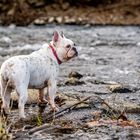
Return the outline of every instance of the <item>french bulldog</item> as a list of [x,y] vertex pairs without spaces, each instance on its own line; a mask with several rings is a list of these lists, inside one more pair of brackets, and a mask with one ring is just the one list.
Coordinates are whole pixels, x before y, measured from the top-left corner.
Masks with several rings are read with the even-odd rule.
[[26,116],[25,117],[24,107],[28,97],[28,93],[27,89],[38,89],[39,91],[39,98],[41,102],[46,102],[46,100],[44,96],[44,89],[47,88],[48,94],[48,101],[54,111],[58,111],[54,101],[55,96],[57,88],[57,79],[59,71],[59,65],[64,62],[65,62],[78,55],[77,48],[76,50],[75,45],[73,41],[65,37],[63,33],[61,34],[57,31],[55,31],[53,35],[52,41],[48,44],[44,44],[41,49],[38,50],[28,55],[21,55],[12,57],[5,61],[2,65],[0,71],[0,83],[1,95],[3,103],[2,107],[5,111],[5,112],[9,111],[10,97],[12,89],[15,89],[19,98],[18,99],[19,117],[21,118],[25,118]]

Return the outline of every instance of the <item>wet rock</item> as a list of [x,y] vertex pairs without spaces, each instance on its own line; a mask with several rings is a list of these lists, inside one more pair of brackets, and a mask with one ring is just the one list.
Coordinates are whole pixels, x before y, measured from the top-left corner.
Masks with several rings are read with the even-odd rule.
[[55,19],[58,24],[59,22],[59,24],[63,22],[63,18],[59,16],[60,17],[56,17],[56,19]]
[[77,72],[73,71],[69,73],[68,77],[71,78],[75,78],[80,79],[84,76],[83,75]]
[[85,82],[81,80],[80,80],[83,76],[83,75],[77,72],[73,71],[71,72],[70,72],[68,76],[69,78],[65,83],[65,85],[80,85],[85,84]]
[[80,17],[76,20],[76,24],[79,24],[83,25],[87,23],[89,22],[87,22],[88,20],[89,19]]
[[46,19],[41,18],[39,19],[34,20],[33,24],[34,22],[34,25],[40,25],[38,26],[43,25],[47,24],[46,23]]
[[67,24],[75,24],[76,23],[76,19],[75,18],[71,18],[67,16],[64,17],[64,22]]
[[7,27],[10,29],[15,29],[16,27],[16,25],[15,24],[11,24]]
[[128,86],[126,86],[119,84],[115,84],[117,85],[109,85],[108,88],[110,92],[115,93],[130,93],[135,91]]
[[49,17],[48,19],[48,23],[53,23],[55,20],[55,18],[53,17]]
[[76,85],[74,86],[78,85],[82,85],[86,83],[83,81],[78,80],[80,79],[75,78],[71,77],[73,78],[69,78],[65,83],[65,85]]

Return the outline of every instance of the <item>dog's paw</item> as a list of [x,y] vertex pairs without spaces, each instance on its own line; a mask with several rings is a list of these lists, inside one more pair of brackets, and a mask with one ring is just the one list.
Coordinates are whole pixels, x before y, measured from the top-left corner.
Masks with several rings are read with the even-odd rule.
[[48,101],[45,99],[39,99],[39,104],[48,104]]
[[58,112],[59,110],[59,108],[55,106],[56,107],[52,107],[52,111],[54,112]]

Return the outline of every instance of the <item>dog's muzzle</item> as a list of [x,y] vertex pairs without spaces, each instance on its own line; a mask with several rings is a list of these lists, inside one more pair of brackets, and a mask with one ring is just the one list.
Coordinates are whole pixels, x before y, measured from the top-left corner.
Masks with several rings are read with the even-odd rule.
[[72,48],[75,53],[75,56],[78,56],[78,52],[76,48],[74,47]]

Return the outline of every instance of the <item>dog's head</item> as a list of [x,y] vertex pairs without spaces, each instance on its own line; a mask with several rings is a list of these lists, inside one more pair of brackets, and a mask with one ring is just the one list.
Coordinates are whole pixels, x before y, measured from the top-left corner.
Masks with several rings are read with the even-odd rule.
[[55,31],[52,39],[52,42],[57,54],[59,59],[63,62],[65,62],[71,59],[72,58],[73,58],[78,55],[78,53],[74,43],[72,40],[66,38],[63,33],[59,34],[59,32]]

